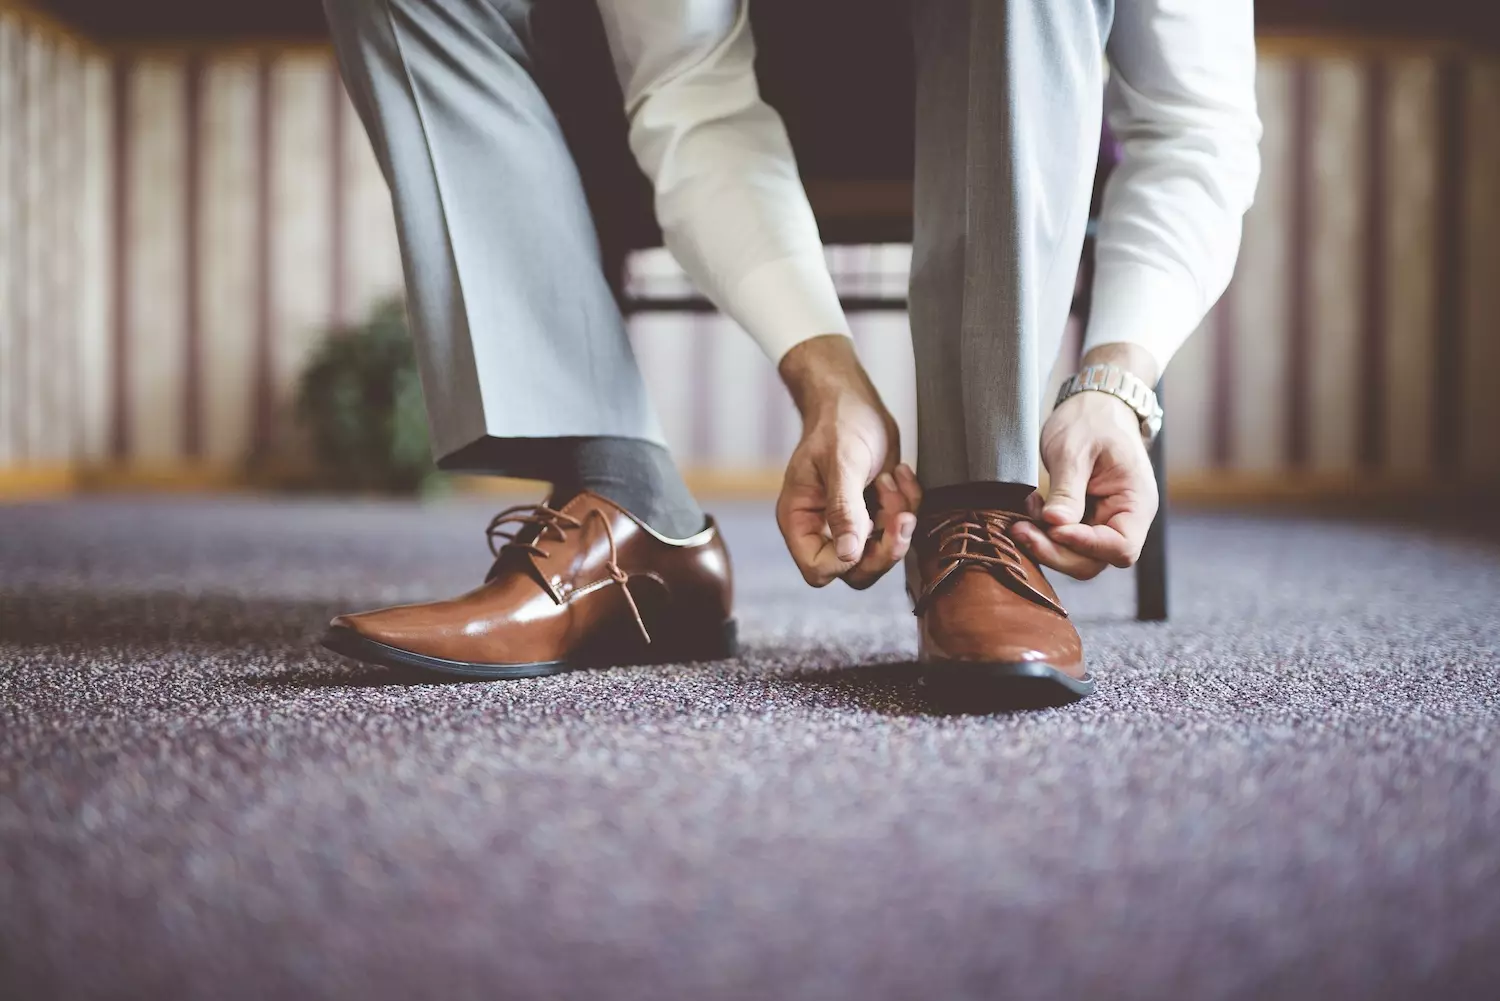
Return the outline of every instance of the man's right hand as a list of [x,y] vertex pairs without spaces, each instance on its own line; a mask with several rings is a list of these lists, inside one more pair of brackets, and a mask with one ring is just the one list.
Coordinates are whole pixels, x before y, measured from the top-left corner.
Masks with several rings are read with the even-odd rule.
[[[819,588],[841,576],[852,588],[867,588],[903,559],[909,549],[921,493],[911,469],[900,462],[899,430],[856,356],[850,338],[830,334],[801,342],[784,356],[778,368],[803,418],[803,435],[788,464],[777,508],[777,522],[793,558],[807,583]],[[873,523],[865,505],[864,491],[874,482],[880,505]]]

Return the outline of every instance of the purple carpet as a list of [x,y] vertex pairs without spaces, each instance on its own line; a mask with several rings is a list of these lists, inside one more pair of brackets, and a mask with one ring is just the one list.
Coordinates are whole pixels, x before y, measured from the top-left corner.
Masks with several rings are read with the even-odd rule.
[[977,715],[937,701],[912,672],[913,621],[894,578],[869,593],[805,588],[780,546],[767,504],[720,507],[737,562],[744,656],[732,662],[615,670],[517,682],[443,684],[340,661],[313,642],[335,612],[446,594],[477,583],[488,563],[481,531],[492,505],[261,500],[73,501],[0,508],[0,998],[690,999],[1487,998],[1500,996],[1500,545],[1450,528],[1277,517],[1179,516],[1171,536],[1172,621],[1135,624],[1129,573],[1059,587],[1082,630],[1100,693],[1072,709]]

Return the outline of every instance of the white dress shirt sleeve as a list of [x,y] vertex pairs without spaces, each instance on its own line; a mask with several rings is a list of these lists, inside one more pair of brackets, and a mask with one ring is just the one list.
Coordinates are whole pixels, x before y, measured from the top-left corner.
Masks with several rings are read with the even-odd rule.
[[761,100],[753,68],[754,48],[744,0],[598,0],[625,99],[631,149],[654,187],[656,212],[668,248],[702,292],[757,340],[774,363],[800,341],[823,334],[849,334],[849,328],[826,264],[816,224],[799,177],[784,126],[776,112]]
[[1242,221],[1258,182],[1260,126],[1254,92],[1255,59],[1252,0],[1119,0],[1107,52],[1112,67],[1106,95],[1106,111],[1113,134],[1123,145],[1123,158],[1107,184],[1098,230],[1092,311],[1084,347],[1127,341],[1148,348],[1162,369],[1205,316],[1230,281],[1240,245]]

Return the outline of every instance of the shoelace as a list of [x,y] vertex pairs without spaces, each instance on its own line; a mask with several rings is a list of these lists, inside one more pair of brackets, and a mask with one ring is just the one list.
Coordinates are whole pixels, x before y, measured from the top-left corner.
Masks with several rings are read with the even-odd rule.
[[947,576],[946,572],[966,563],[1001,568],[1031,588],[1019,551],[1008,533],[1009,528],[1023,517],[1017,513],[988,510],[957,510],[946,516],[929,528],[926,535],[940,537],[938,556],[940,570],[917,603],[919,611],[926,603],[938,583]]
[[[513,506],[498,513],[486,529],[486,537],[492,553],[497,559],[506,550],[520,550],[544,558],[551,554],[540,546],[550,532],[558,542],[565,542],[568,530],[580,530],[585,522],[562,511],[541,504]],[[605,566],[611,579],[620,585],[635,622],[647,644],[651,644],[651,637],[628,584],[629,577],[619,565],[617,548],[608,517],[599,508],[592,508],[587,517],[597,516],[604,530],[609,552]],[[533,540],[522,540],[518,536],[530,525],[540,528]],[[501,527],[509,524],[518,526],[509,532]]]

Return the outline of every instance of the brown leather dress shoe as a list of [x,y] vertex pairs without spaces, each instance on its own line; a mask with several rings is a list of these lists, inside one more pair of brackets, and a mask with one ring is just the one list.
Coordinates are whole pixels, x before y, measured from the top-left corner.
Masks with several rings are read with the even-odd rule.
[[1024,516],[1010,511],[960,509],[924,514],[919,521],[914,559],[908,562],[908,584],[919,623],[919,659],[944,681],[982,683],[991,694],[1014,706],[1052,705],[1075,701],[1093,693],[1096,684],[1085,668],[1080,637],[1040,569],[1009,537],[1009,528]]
[[329,649],[365,662],[426,669],[464,677],[513,678],[547,675],[587,666],[719,659],[736,654],[736,626],[732,616],[732,579],[728,553],[712,519],[703,531],[683,541],[663,538],[622,508],[597,494],[583,492],[556,509],[543,505],[516,506],[497,515],[487,531],[496,560],[483,586],[454,599],[335,617],[322,641]]

